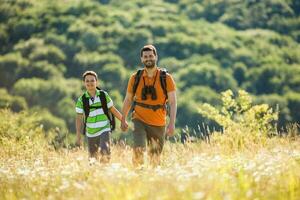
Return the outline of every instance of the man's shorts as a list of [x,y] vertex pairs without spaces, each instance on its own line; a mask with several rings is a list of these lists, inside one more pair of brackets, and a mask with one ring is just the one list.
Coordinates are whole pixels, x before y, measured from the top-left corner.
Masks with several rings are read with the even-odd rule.
[[146,146],[146,139],[149,150],[148,148],[149,153],[156,154],[160,154],[162,151],[164,143],[165,135],[165,126],[155,126],[149,125],[137,119],[133,119],[134,128],[133,133],[133,147],[135,148],[140,147],[145,148]]
[[95,137],[87,137],[87,140],[89,153],[91,157],[95,157],[99,150],[100,147],[100,151],[101,155],[110,155],[110,136],[111,132],[107,131],[108,132],[104,132],[100,135]]

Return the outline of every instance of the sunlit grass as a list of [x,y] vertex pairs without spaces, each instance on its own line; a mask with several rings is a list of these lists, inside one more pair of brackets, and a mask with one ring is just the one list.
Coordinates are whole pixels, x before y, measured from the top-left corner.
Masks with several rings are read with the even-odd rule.
[[151,167],[145,158],[145,165],[138,169],[134,168],[131,163],[132,152],[130,147],[122,144],[112,146],[111,162],[105,165],[98,162],[89,162],[87,149],[75,149],[60,148],[56,150],[50,145],[54,132],[45,132],[38,122],[38,117],[27,113],[13,113],[8,110],[0,110],[0,199],[119,199],[242,199],[288,199],[295,200],[300,199],[300,140],[297,127],[289,128],[289,133],[284,137],[265,137],[259,140],[255,140],[242,136],[246,145],[232,146],[240,141],[231,138],[241,133],[228,132],[223,134],[213,133],[208,143],[201,141],[186,144],[166,142],[162,156],[161,165],[155,168]]
[[28,159],[22,159],[22,157],[11,157],[2,154],[0,160],[0,199],[125,199],[256,199],[299,199],[300,195],[300,140],[290,141],[286,139],[270,139],[266,146],[258,149],[237,151],[226,151],[226,147],[214,146],[204,143],[193,143],[185,145],[167,143],[164,150],[161,167],[152,168],[146,163],[143,169],[134,169],[131,164],[131,151],[129,147],[119,146],[113,146],[111,164],[105,165],[96,162],[90,166],[86,150],[62,150],[58,152],[48,150]]

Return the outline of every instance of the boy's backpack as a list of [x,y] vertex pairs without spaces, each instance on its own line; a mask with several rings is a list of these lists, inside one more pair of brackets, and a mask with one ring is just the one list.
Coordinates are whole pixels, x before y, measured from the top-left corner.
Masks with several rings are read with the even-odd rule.
[[[160,76],[159,76],[162,89],[163,89],[165,96],[165,100],[169,99],[168,98],[167,89],[166,76],[168,72],[167,69],[163,68],[160,68]],[[135,94],[140,80],[144,69],[139,69],[136,74],[133,87],[133,97]]]
[[83,108],[85,116],[84,127],[83,134],[85,134],[86,129],[86,125],[87,117],[88,117],[90,112],[90,108],[96,108],[94,109],[102,108],[104,113],[107,117],[110,123],[110,125],[111,131],[115,130],[115,118],[113,114],[108,110],[106,98],[104,91],[97,87],[97,88],[100,92],[100,95],[99,95],[101,103],[101,106],[90,106],[89,104],[89,100],[90,99],[86,98],[85,94],[82,95]]

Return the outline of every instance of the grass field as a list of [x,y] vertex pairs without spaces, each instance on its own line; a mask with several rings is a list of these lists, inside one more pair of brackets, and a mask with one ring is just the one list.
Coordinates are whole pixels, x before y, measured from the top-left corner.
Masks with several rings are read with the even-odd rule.
[[113,145],[111,162],[105,165],[98,162],[89,162],[87,150],[71,148],[61,148],[55,150],[52,142],[57,134],[57,130],[46,132],[39,123],[38,116],[26,112],[14,113],[6,109],[0,109],[0,199],[102,199],[173,199],[187,199],[238,200],[243,199],[300,200],[300,139],[297,125],[289,126],[285,136],[268,136],[268,131],[273,129],[256,128],[255,124],[259,125],[263,124],[263,120],[256,121],[247,119],[250,123],[237,123],[229,121],[230,126],[225,129],[223,134],[211,133],[210,142],[208,143],[201,141],[186,144],[166,142],[162,156],[161,166],[154,168],[149,165],[145,156],[145,165],[137,169],[132,166],[131,161],[132,152],[130,147],[123,144]]
[[300,139],[293,140],[280,138],[268,139],[264,146],[231,151],[225,146],[216,144],[192,143],[186,145],[170,143],[166,144],[163,154],[161,167],[152,168],[146,163],[143,169],[134,169],[131,164],[131,149],[125,146],[115,145],[112,149],[112,159],[110,164],[103,165],[98,162],[90,164],[86,150],[66,150],[56,151],[44,149],[38,152],[31,152],[27,149],[24,155],[20,152],[13,155],[1,150],[0,167],[0,199],[227,199],[300,199]]

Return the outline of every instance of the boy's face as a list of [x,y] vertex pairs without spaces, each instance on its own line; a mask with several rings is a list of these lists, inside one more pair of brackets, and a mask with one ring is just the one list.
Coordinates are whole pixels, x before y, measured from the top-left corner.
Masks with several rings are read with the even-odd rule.
[[97,82],[96,78],[92,75],[89,75],[85,76],[84,84],[87,90],[92,90],[96,89],[97,83]]

